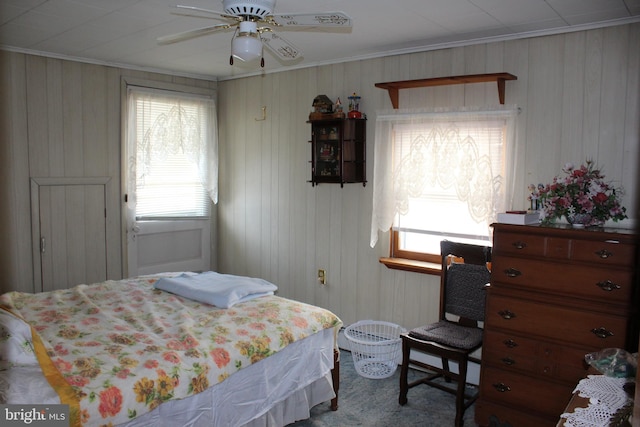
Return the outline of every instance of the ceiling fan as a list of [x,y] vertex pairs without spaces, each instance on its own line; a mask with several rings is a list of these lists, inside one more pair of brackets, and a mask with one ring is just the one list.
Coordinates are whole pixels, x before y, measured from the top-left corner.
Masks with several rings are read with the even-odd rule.
[[235,31],[232,40],[231,47],[230,66],[235,58],[246,62],[261,58],[261,66],[264,68],[263,45],[277,57],[285,61],[291,61],[301,56],[300,50],[293,44],[274,32],[274,28],[283,27],[298,28],[302,30],[311,31],[319,29],[332,29],[340,28],[349,29],[351,25],[351,18],[342,12],[327,12],[304,14],[272,14],[277,0],[222,0],[224,13],[192,6],[176,5],[175,14],[220,20],[226,23],[190,30],[157,38],[159,44],[170,44],[206,35],[231,29]]

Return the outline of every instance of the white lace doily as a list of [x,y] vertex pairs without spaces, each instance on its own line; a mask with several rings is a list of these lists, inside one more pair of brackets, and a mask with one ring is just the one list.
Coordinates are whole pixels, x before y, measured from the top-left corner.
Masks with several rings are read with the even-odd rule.
[[632,400],[623,389],[624,385],[631,380],[626,378],[615,378],[602,375],[589,375],[588,377],[580,381],[574,391],[581,397],[589,398],[589,404],[587,408],[577,408],[571,413],[564,413],[560,416],[564,419],[564,427],[590,427],[609,426],[612,418],[621,408]]

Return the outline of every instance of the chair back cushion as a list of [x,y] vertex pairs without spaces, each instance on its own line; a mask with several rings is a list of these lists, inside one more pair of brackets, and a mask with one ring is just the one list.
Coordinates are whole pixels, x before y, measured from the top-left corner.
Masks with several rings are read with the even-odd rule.
[[448,268],[445,285],[445,312],[476,321],[480,321],[484,320],[485,306],[485,293],[484,286],[490,282],[490,273],[484,265],[461,263],[453,263]]

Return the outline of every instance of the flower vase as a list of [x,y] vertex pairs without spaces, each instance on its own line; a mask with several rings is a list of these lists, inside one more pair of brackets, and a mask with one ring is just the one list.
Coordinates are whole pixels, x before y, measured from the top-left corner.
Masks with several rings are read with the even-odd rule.
[[583,228],[591,222],[591,216],[587,214],[575,214],[571,215],[567,215],[566,217],[567,221],[572,227],[577,228]]

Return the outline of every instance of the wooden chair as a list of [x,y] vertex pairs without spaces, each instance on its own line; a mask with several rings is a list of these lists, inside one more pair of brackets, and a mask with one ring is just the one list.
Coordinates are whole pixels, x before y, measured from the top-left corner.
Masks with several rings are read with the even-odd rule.
[[[479,363],[479,359],[469,356],[482,345],[482,331],[479,322],[484,320],[485,288],[490,279],[489,267],[491,258],[491,248],[481,246],[442,241],[441,248],[442,273],[441,278],[440,317],[438,322],[417,328],[401,335],[403,356],[401,368],[399,403],[404,406],[407,402],[407,391],[417,385],[426,384],[456,395],[456,410],[455,427],[462,426],[464,411],[476,400],[478,393],[467,393],[466,388],[467,365],[469,360]],[[408,376],[409,364],[427,370],[424,377],[408,384]],[[441,359],[442,367],[434,366],[423,361],[415,360],[416,354],[411,352],[426,353]],[[449,361],[457,362],[458,368],[457,373],[450,370]],[[455,388],[446,384],[453,380],[458,384]]]

